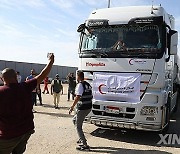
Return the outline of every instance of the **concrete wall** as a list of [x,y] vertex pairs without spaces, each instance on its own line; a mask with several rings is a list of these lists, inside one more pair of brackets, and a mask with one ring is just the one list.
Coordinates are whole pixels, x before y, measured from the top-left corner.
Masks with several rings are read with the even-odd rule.
[[[40,72],[45,66],[45,64],[28,63],[20,62],[6,61],[0,60],[0,70],[3,70],[5,68],[11,68],[15,70],[15,71],[19,71],[21,76],[24,81],[26,77],[29,76],[31,69],[36,69],[34,70],[38,73],[40,73]],[[53,66],[53,67],[48,77],[53,78],[54,78],[56,74],[60,74],[59,75],[61,79],[65,79],[68,73],[75,73],[77,69],[77,67],[60,66],[54,65]]]

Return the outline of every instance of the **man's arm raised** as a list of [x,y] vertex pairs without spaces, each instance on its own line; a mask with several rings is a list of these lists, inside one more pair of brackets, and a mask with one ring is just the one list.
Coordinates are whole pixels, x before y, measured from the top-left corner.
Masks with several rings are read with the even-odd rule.
[[54,54],[51,54],[50,58],[49,56],[49,62],[41,72],[40,74],[35,77],[37,80],[37,84],[40,84],[45,78],[46,77],[48,76],[49,72],[50,72],[54,62]]

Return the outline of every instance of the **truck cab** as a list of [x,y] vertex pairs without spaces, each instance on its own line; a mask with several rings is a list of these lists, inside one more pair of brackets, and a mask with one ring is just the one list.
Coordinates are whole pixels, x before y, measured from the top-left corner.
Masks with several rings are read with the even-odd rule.
[[79,47],[79,70],[84,71],[86,80],[93,86],[93,106],[90,118],[91,123],[103,126],[108,126],[132,129],[160,131],[168,127],[170,118],[171,112],[176,109],[178,100],[178,63],[177,52],[178,36],[177,32],[174,28],[174,17],[168,14],[162,6],[133,6],[131,7],[122,7],[102,9],[93,11],[85,22],[79,26],[78,31],[81,33]]

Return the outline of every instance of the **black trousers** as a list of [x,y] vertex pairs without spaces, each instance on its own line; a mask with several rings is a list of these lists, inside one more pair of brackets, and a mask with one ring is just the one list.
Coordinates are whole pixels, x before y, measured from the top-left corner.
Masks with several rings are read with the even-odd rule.
[[39,99],[40,104],[42,104],[42,100],[41,91],[41,89],[38,94],[37,92],[37,95]]
[[70,94],[72,94],[72,98],[74,101],[75,89],[74,87],[68,87],[68,100],[70,100]]
[[36,92],[32,92],[32,105],[36,105],[37,104],[36,95],[37,95]]

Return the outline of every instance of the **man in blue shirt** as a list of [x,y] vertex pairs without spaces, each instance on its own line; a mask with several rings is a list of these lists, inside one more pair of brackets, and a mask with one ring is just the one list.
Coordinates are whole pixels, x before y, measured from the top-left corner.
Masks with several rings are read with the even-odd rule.
[[[35,88],[32,92],[32,104],[36,106],[37,104],[36,96],[37,94],[37,89]],[[33,69],[32,68],[31,73],[26,79],[26,81],[31,80],[36,76],[35,70]]]

